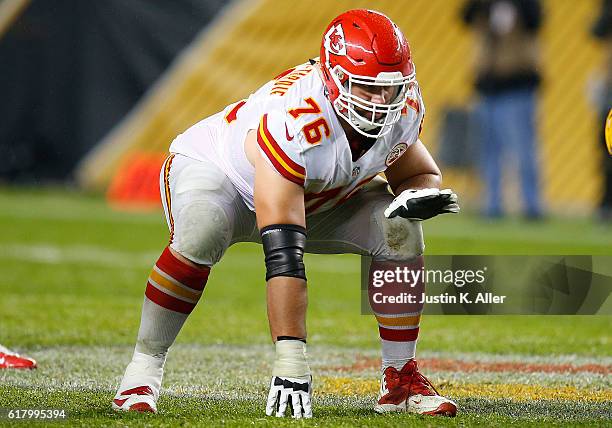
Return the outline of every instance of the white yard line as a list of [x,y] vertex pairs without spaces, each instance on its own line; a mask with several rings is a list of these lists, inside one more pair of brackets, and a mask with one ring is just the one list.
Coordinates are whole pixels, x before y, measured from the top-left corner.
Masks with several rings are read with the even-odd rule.
[[0,212],[0,218],[5,218],[9,219],[14,218],[20,220],[26,219],[31,220],[68,221],[72,221],[76,220],[85,222],[106,223],[118,224],[123,223],[130,224],[134,223],[143,224],[159,224],[161,228],[166,226],[161,206],[157,213],[135,213],[113,212],[102,206],[103,212],[97,212],[95,208],[87,209],[83,209],[81,205],[68,202],[68,206],[63,209],[43,209],[33,210],[30,206],[14,205],[10,206],[10,202],[6,202]]
[[114,267],[123,269],[130,268],[140,269],[144,266],[152,265],[158,256],[158,253],[148,252],[139,252],[139,253],[120,251],[101,247],[82,245],[60,246],[42,243],[35,244],[0,244],[0,258],[7,260],[13,260],[33,262],[48,264],[65,264],[69,263],[84,264],[89,264],[107,267]]
[[[122,251],[98,246],[86,245],[56,245],[49,243],[40,242],[31,244],[9,243],[0,243],[0,259],[49,264],[88,264],[105,267],[127,269],[131,268],[138,269],[150,266],[157,260],[161,251],[135,252]],[[312,261],[310,271],[315,272],[343,274],[359,274],[360,262],[358,257],[339,257],[316,255],[307,255]],[[250,257],[234,257],[230,252],[221,262],[219,268],[223,269],[226,261],[233,269],[263,267],[262,259],[254,254]]]
[[[265,345],[237,346],[213,345],[176,345],[170,352],[166,366],[163,391],[172,395],[208,396],[220,394],[224,397],[240,398],[259,397],[266,385],[273,359],[273,347]],[[133,347],[107,347],[68,346],[28,350],[27,354],[38,360],[39,368],[33,371],[21,371],[7,370],[0,371],[0,385],[9,385],[47,390],[68,390],[72,391],[93,390],[113,391],[119,383],[122,373],[130,359]],[[431,371],[426,373],[434,383],[468,384],[478,383],[499,384],[532,384],[552,387],[557,386],[608,389],[612,387],[612,376],[593,373],[550,373],[480,372],[470,373],[439,371]],[[334,371],[334,367],[349,365],[364,357],[375,358],[379,355],[377,350],[369,349],[311,346],[309,352],[313,371],[318,377],[348,377],[358,380],[375,380],[380,375],[377,368],[352,371]],[[438,358],[472,361],[543,363],[559,364],[570,361],[573,365],[586,364],[611,364],[611,358],[588,358],[569,355],[547,357],[523,355],[499,355],[479,353],[467,354],[419,352],[419,359]]]

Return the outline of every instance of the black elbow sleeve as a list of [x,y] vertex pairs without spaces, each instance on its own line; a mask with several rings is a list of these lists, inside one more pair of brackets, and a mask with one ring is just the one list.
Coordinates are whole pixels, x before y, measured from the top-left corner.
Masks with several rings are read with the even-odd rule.
[[303,257],[306,240],[306,229],[302,226],[290,224],[275,224],[264,227],[260,231],[265,257],[266,271],[266,281],[274,277],[283,276],[300,278],[306,280],[305,269],[303,261]]

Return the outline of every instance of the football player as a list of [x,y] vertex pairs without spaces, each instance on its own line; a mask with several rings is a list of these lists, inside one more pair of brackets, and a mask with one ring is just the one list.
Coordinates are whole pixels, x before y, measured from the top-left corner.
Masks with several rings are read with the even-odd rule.
[[0,369],[18,368],[19,369],[33,369],[37,367],[37,363],[34,359],[20,355],[1,345],[0,346]]
[[[228,247],[235,242],[261,242],[265,256],[269,325],[276,349],[266,415],[284,416],[288,407],[293,418],[311,417],[312,377],[306,355],[306,327],[307,287],[303,253],[351,253],[372,256],[374,260],[399,260],[422,266],[423,239],[420,222],[442,213],[458,211],[457,198],[450,190],[440,191],[441,173],[419,138],[424,110],[408,43],[399,28],[383,14],[369,10],[351,10],[336,17],[325,30],[319,58],[287,70],[249,96],[192,126],[174,140],[160,176],[163,203],[170,232],[170,241],[153,268],[147,283],[136,347],[113,402],[113,409],[155,412],[167,352],[200,297],[212,266],[218,262]],[[382,346],[382,374],[380,394],[374,409],[378,412],[406,411],[424,414],[456,415],[456,403],[439,395],[418,369],[414,357],[422,306],[401,312],[376,312]],[[384,171],[386,181],[378,176]]]

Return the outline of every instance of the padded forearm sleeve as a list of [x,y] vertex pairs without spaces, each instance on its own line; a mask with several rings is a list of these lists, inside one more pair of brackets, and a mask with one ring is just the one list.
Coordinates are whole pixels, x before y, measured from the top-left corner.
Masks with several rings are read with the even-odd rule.
[[266,280],[279,276],[283,276],[300,278],[306,280],[305,269],[303,261],[303,257],[306,240],[306,229],[302,226],[290,224],[274,224],[263,228],[260,230],[265,257],[266,271]]

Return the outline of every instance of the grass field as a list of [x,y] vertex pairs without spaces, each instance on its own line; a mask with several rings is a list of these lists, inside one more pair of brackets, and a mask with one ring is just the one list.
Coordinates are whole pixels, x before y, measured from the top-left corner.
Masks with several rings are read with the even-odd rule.
[[[461,412],[456,419],[434,419],[407,415],[379,416],[370,411],[378,386],[378,334],[373,318],[360,315],[358,256],[307,256],[310,302],[308,319],[309,347],[315,377],[314,420],[306,421],[279,420],[262,416],[272,357],[265,314],[262,252],[258,246],[247,244],[233,246],[213,271],[202,300],[186,324],[168,358],[158,415],[115,414],[109,404],[132,350],[138,325],[145,280],[168,236],[161,212],[146,214],[112,212],[102,199],[58,190],[35,191],[0,189],[0,343],[36,357],[40,366],[36,371],[0,371],[0,408],[66,408],[71,424],[84,426],[135,425],[229,426],[260,425],[352,426],[612,426],[612,362],[611,317],[600,316],[426,316],[422,319],[418,355],[423,371],[442,393],[457,400]],[[428,254],[612,254],[612,228],[585,221],[556,220],[538,223],[523,223],[517,220],[486,222],[464,215],[430,220],[425,227]]]

